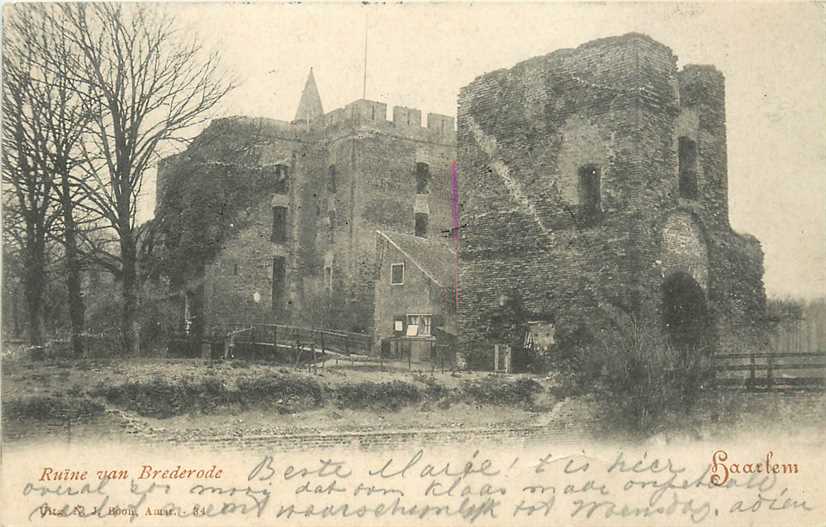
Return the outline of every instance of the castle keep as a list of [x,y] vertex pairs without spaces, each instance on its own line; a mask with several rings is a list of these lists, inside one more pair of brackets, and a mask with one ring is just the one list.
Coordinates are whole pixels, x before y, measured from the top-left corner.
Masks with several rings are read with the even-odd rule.
[[[184,171],[204,171],[220,166],[223,175],[242,184],[253,178],[261,179],[260,192],[250,198],[241,214],[243,226],[236,225],[214,258],[189,273],[179,286],[185,293],[184,317],[194,320],[199,333],[221,323],[277,322],[296,325],[331,328],[368,333],[373,331],[377,230],[448,242],[443,231],[451,226],[450,168],[455,156],[455,123],[452,117],[430,113],[423,124],[421,110],[395,106],[388,121],[386,104],[361,99],[326,114],[311,70],[293,122],[236,117],[214,121],[188,151],[164,161],[158,169],[158,201]],[[393,329],[393,317],[384,323]]]
[[676,66],[676,58],[669,48],[641,34],[631,34],[588,42],[575,49],[563,49],[478,78],[460,92],[458,118],[458,156],[462,202],[461,291],[459,331],[468,353],[508,337],[500,320],[510,312],[522,320],[543,321],[555,328],[560,346],[617,342],[617,328],[638,323],[656,333],[658,340],[679,346],[728,350],[762,343],[760,325],[765,302],[761,248],[756,238],[735,233],[729,224],[726,155],[725,87],[723,75],[712,66]]

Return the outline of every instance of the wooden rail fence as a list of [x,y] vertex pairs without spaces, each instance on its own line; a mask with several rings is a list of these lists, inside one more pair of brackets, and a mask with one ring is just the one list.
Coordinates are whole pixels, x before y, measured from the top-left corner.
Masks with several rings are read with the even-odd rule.
[[826,352],[781,352],[779,353],[736,353],[715,355],[716,383],[721,386],[746,389],[752,391],[793,390],[814,390],[826,388]]

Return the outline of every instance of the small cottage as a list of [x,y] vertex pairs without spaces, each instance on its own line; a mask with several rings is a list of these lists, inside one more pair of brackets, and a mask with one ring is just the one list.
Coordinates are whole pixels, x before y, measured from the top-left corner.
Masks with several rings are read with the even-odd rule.
[[374,323],[375,333],[375,347],[385,358],[408,361],[415,363],[429,362],[439,366],[455,366],[455,352],[456,328],[455,322],[457,257],[446,239],[442,240],[384,231],[377,231],[377,249]]

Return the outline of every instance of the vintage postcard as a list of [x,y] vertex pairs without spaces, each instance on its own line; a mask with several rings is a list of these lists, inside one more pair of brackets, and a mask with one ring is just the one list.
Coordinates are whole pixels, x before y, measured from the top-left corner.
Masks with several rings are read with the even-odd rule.
[[475,526],[826,526],[826,7],[820,3],[135,3],[7,3],[2,10],[2,460],[0,524],[4,526],[134,525],[139,526]]

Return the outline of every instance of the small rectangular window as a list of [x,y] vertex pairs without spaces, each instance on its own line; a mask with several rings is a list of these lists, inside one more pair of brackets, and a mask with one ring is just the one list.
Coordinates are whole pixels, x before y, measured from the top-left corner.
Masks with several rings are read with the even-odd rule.
[[325,287],[328,291],[332,291],[332,266],[325,266],[324,271],[324,277]]
[[328,216],[328,223],[329,221],[328,230],[328,236],[330,245],[335,243],[335,232],[336,216],[336,212],[334,209],[330,209]]
[[273,220],[271,241],[274,243],[285,243],[287,240],[287,208],[282,206],[273,207]]
[[685,137],[680,137],[678,141],[679,151],[679,189],[680,197],[688,199],[695,199],[698,194],[697,169],[697,144],[692,140]]
[[[407,317],[408,336],[431,336],[432,315],[426,314],[414,314]],[[416,329],[411,331],[411,327]]]
[[595,219],[601,211],[600,170],[591,164],[580,168],[578,172],[578,193],[579,203],[583,219]]
[[427,214],[423,213],[415,213],[415,235],[418,237],[427,237],[428,225],[429,219]]
[[276,165],[274,169],[274,180],[275,178],[274,192],[277,194],[286,194],[288,190],[288,167],[285,165]]
[[286,293],[286,272],[285,257],[273,257],[272,282],[272,309],[274,314],[280,313],[283,306],[285,291]]
[[428,164],[420,162],[416,163],[416,172],[417,194],[428,194],[430,191],[430,183],[431,177]]
[[402,285],[404,282],[404,263],[396,263],[391,265],[391,285]]
[[328,173],[327,188],[328,193],[336,193],[336,169],[335,165],[330,165]]

